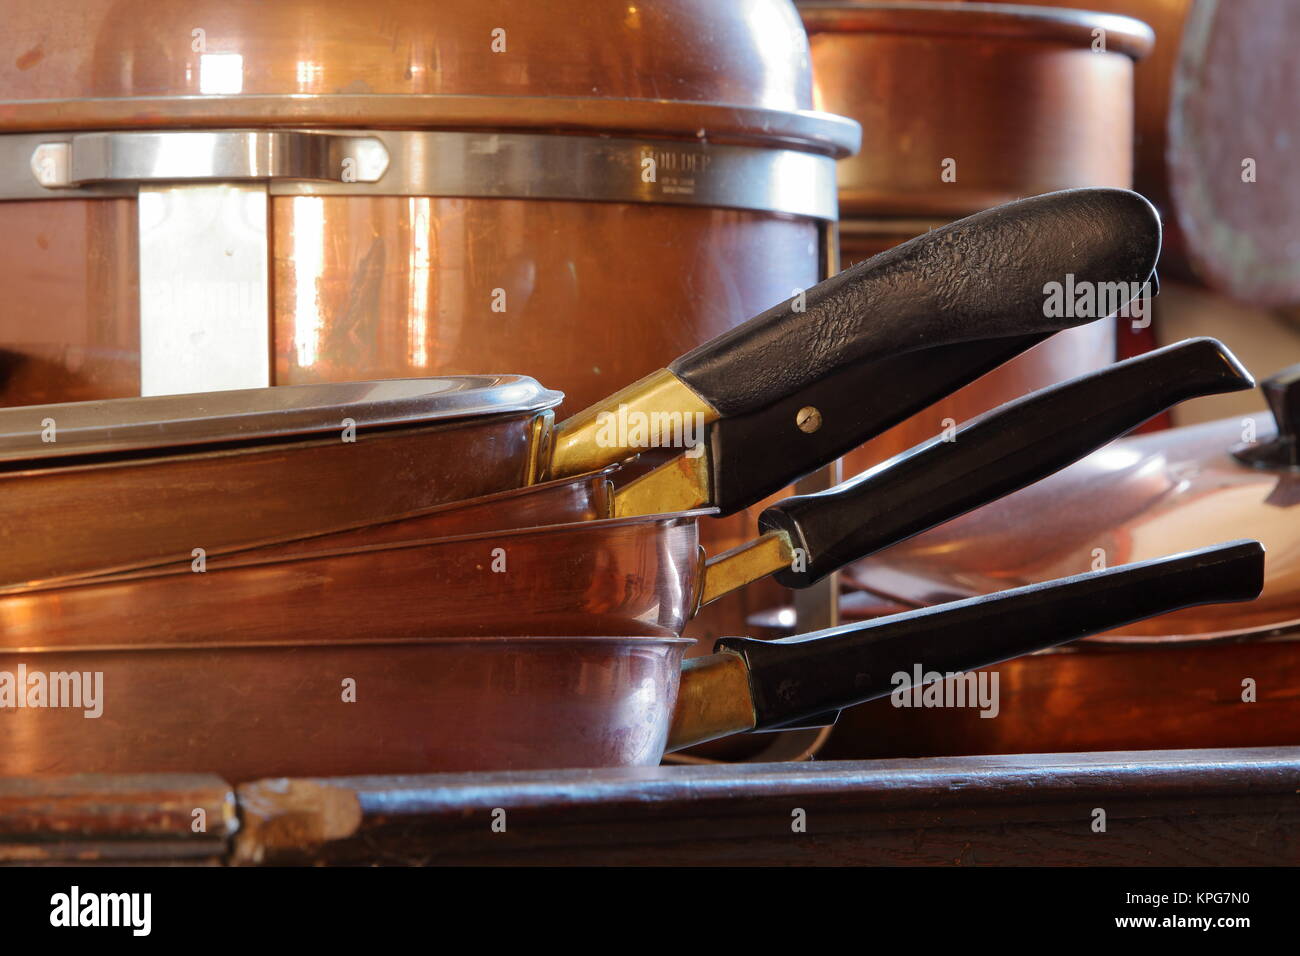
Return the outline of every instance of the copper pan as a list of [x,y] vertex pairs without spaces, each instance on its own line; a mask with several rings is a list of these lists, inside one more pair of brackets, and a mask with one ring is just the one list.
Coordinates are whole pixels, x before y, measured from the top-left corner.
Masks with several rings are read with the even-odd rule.
[[[6,582],[44,580],[182,558],[308,534],[339,530],[550,477],[563,478],[594,472],[653,446],[682,447],[682,468],[659,469],[639,483],[637,513],[722,505],[716,457],[700,454],[703,429],[758,432],[812,435],[804,444],[834,446],[834,454],[811,455],[818,463],[846,450],[840,423],[818,438],[822,414],[815,405],[797,407],[797,397],[865,363],[982,340],[1040,335],[1095,320],[1096,314],[1048,316],[1042,305],[1044,284],[1066,276],[1133,289],[1148,278],[1159,249],[1159,224],[1145,199],[1121,190],[1076,190],[1006,204],[917,238],[791,298],[552,428],[548,412],[554,393],[519,402],[510,439],[483,443],[506,476],[485,469],[471,447],[428,448],[396,463],[363,460],[370,443],[301,439],[329,434],[352,417],[345,402],[329,403],[330,389],[256,390],[0,410],[4,464],[4,535],[22,545],[7,554]],[[308,427],[280,422],[280,404],[297,394],[326,395]],[[350,469],[317,500],[299,492],[299,484],[316,482],[320,462],[348,463]],[[132,519],[127,532],[107,541],[105,523],[86,519],[106,502]],[[423,411],[399,420],[427,424],[451,417],[448,428],[476,425],[472,414]],[[354,421],[371,442],[400,442],[385,431],[394,421],[382,416]],[[651,441],[637,419],[676,421],[676,431]],[[749,503],[781,487],[787,476],[754,494],[746,487]],[[436,387],[445,391],[463,380],[442,379]],[[957,381],[983,369],[956,369]],[[1011,273],[1000,266],[1010,256],[1018,265]],[[941,380],[931,401],[953,385]],[[414,484],[418,493],[401,492],[402,483]]]
[[320,642],[335,635],[349,643],[463,635],[677,634],[699,607],[772,573],[791,586],[808,587],[845,564],[1052,473],[1183,398],[1246,387],[1252,382],[1220,343],[1205,338],[1169,347],[1014,402],[861,476],[819,494],[789,498],[762,512],[759,538],[705,561],[698,542],[697,513],[613,519],[329,550],[330,536],[299,543],[296,548],[257,549],[165,569],[96,577],[64,585],[15,588],[0,593],[0,623],[9,646],[52,649]]
[[1296,388],[1300,367],[1293,367],[1262,385],[1276,421],[1270,423],[1254,415],[1122,439],[1041,482],[853,566],[850,579],[857,585],[912,606],[936,603],[1114,563],[1136,560],[1170,549],[1195,547],[1225,532],[1257,534],[1271,554],[1262,597],[1228,614],[1194,610],[1148,620],[1108,639],[1181,643],[1286,633],[1300,628],[1300,527],[1292,512],[1300,498],[1295,456]]
[[360,645],[343,642],[295,646],[173,648],[0,653],[0,706],[5,707],[6,745],[0,752],[2,774],[200,770],[214,772],[233,782],[269,776],[652,765],[669,750],[743,731],[825,723],[841,708],[889,694],[908,694],[937,675],[970,670],[1189,603],[1246,600],[1258,592],[1264,554],[1256,542],[1241,542],[1189,554],[776,642],[723,638],[714,654],[682,665],[686,640],[637,637],[462,637]]

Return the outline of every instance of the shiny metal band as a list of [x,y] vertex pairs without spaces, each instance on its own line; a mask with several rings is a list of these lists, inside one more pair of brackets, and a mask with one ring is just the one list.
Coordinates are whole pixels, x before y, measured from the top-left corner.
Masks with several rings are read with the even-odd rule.
[[265,182],[270,195],[438,196],[652,203],[746,209],[834,221],[837,217],[835,161],[829,156],[800,151],[688,141],[612,138],[584,135],[442,131],[175,130],[147,131],[0,134],[0,200],[129,196],[148,184]]

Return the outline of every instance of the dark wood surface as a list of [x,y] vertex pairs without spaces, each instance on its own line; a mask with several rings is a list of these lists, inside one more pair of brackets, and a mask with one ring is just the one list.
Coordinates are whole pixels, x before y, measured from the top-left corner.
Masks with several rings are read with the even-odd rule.
[[222,862],[238,824],[233,789],[219,777],[205,774],[143,774],[139,775],[79,775],[37,778],[16,777],[0,778],[0,864],[17,865],[82,864],[205,864]]
[[[233,857],[239,863],[716,864],[927,864],[1263,865],[1300,863],[1300,747],[1277,748],[670,767],[644,769],[358,778],[247,784],[238,790],[244,820]],[[1106,811],[1106,833],[1092,831],[1094,808]],[[793,813],[806,813],[806,833],[792,832]],[[493,832],[494,809],[505,810],[505,832]]]
[[[667,767],[641,769],[269,780],[232,788],[207,774],[0,779],[0,862],[11,864],[106,863],[373,864],[982,865],[1294,865],[1300,862],[1300,747]],[[207,831],[194,832],[195,808],[206,810]],[[1093,831],[1094,810],[1106,811],[1106,832]],[[794,813],[802,810],[807,832],[793,831]],[[504,811],[505,832],[493,831],[495,810]]]

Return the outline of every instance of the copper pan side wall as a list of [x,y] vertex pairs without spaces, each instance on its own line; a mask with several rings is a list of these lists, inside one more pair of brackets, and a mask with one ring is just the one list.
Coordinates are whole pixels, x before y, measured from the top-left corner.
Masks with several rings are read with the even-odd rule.
[[0,752],[0,776],[105,773],[212,772],[235,784],[264,777],[653,765],[661,756],[678,687],[682,642],[626,639],[575,642],[553,641],[427,643],[115,652],[93,651],[47,654],[0,653],[0,671],[99,673],[98,716],[85,717],[86,707],[26,707],[5,710],[5,747]]
[[139,395],[139,307],[136,253],[137,216],[135,199],[0,202],[0,405],[37,404]]

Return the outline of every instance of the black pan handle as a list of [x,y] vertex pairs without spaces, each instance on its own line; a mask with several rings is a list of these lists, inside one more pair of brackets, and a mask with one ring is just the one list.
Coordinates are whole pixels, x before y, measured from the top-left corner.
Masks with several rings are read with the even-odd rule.
[[1264,549],[1257,541],[1239,541],[1178,555],[1118,567],[771,642],[747,638],[722,638],[715,649],[740,654],[747,664],[758,730],[785,725],[886,695],[911,684],[896,675],[962,673],[1186,607],[1253,600],[1263,588]]
[[784,531],[801,554],[800,570],[784,569],[775,578],[788,587],[806,587],[831,572],[1043,478],[1081,458],[1176,403],[1198,396],[1247,389],[1254,385],[1250,375],[1226,347],[1213,338],[1199,338],[1172,345],[1024,397],[976,418],[955,431],[950,441],[940,437],[908,451],[827,491],[785,499],[765,510],[759,520],[760,531]]
[[[760,411],[720,419],[709,426],[707,434],[712,503],[724,516],[749,508],[852,450],[1046,339],[1048,334],[982,340],[935,347],[856,364]],[[808,430],[809,412],[817,417],[818,427]]]
[[1063,191],[1008,203],[929,232],[853,266],[677,359],[668,369],[724,416],[758,411],[841,369],[862,361],[958,342],[1052,332],[1101,318],[1094,294],[1094,308],[1052,308],[1049,284],[1101,291],[1116,309],[1131,298],[1152,274],[1161,245],[1159,215],[1145,198],[1128,190],[1090,188]]

